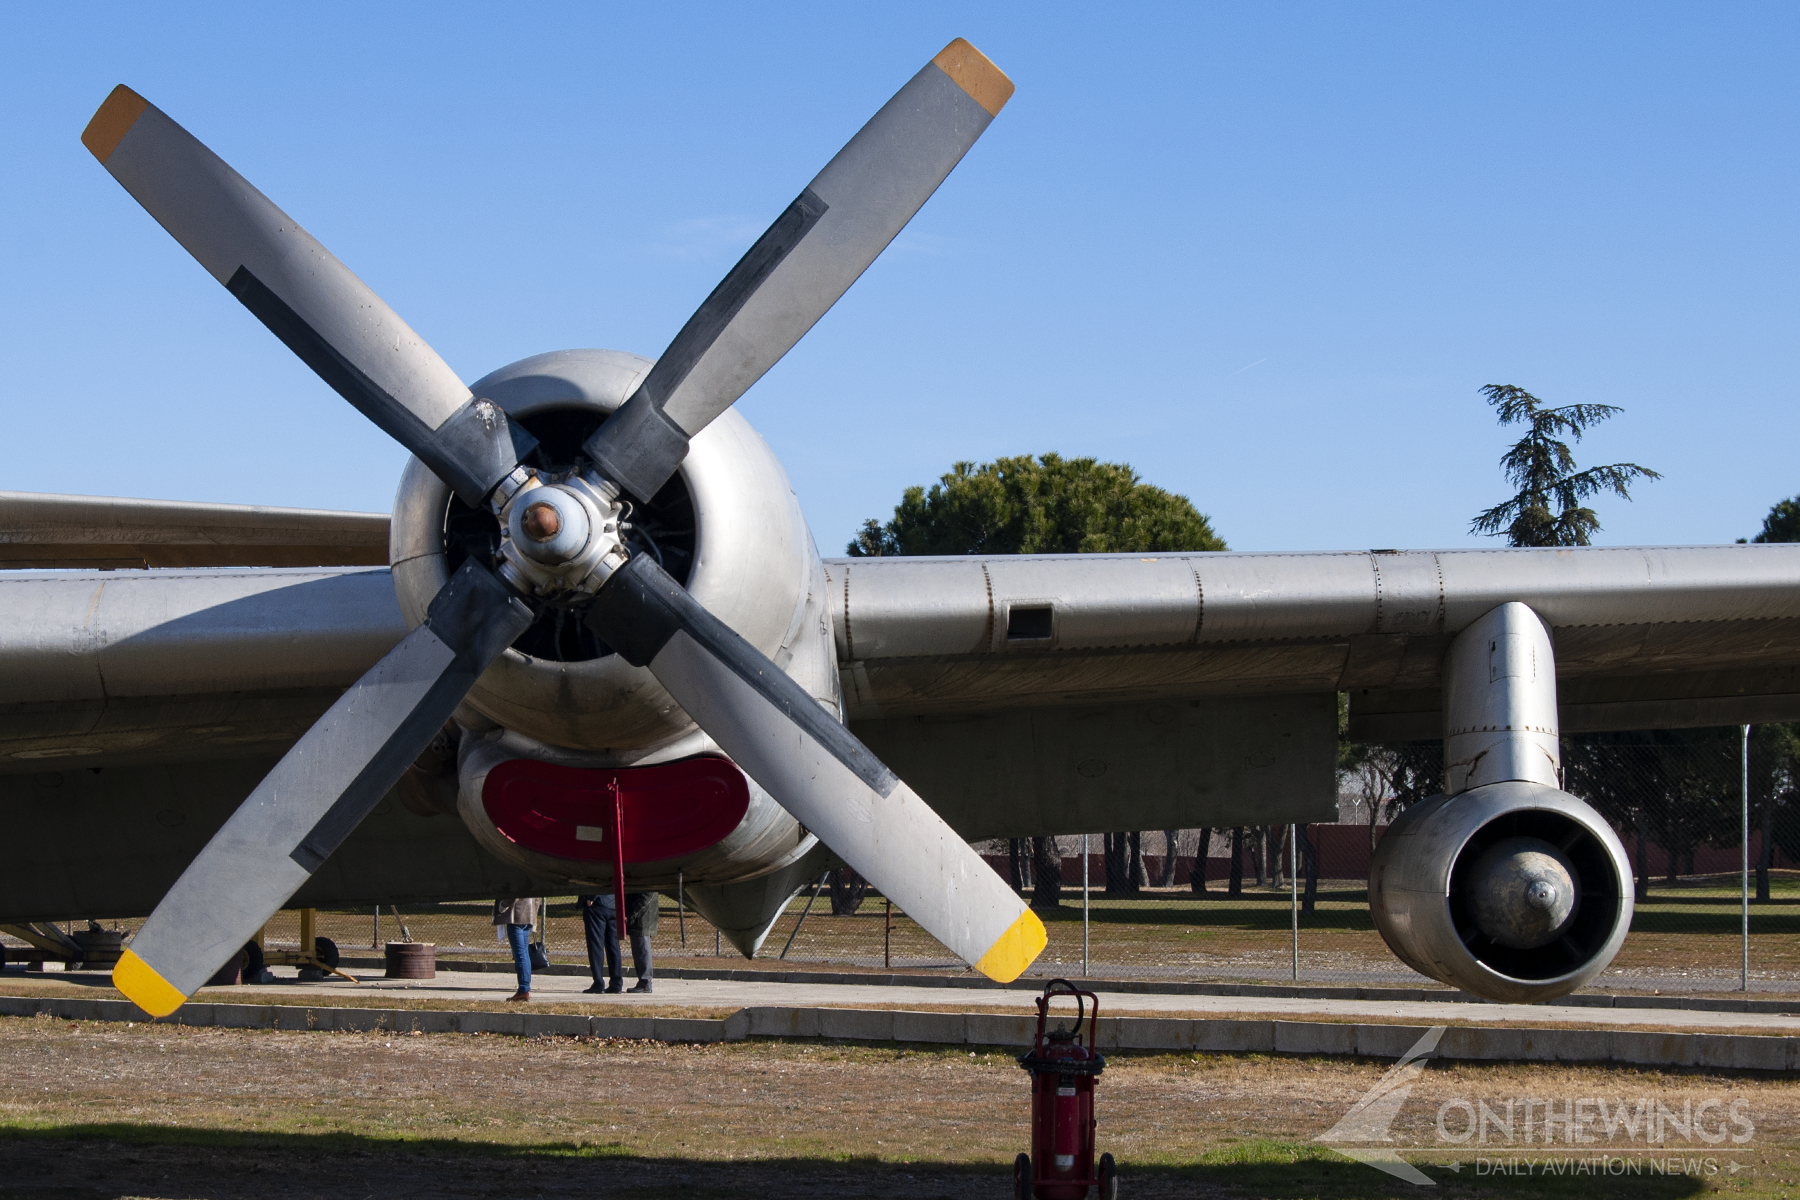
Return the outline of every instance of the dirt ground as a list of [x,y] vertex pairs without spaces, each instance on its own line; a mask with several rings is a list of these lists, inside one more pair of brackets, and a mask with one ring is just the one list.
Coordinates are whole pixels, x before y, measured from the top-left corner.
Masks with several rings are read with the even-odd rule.
[[[42,1018],[0,1018],[0,1197],[609,1196],[1009,1196],[1011,1158],[1025,1146],[1027,1080],[1007,1052],[786,1042],[697,1045],[459,1035],[284,1033],[53,1021]],[[1416,1080],[1390,1131],[1449,1195],[1683,1196],[1708,1193],[1781,1197],[1800,1186],[1800,1083],[1768,1074],[1430,1064]],[[1119,1157],[1126,1197],[1418,1195],[1418,1189],[1337,1155],[1316,1141],[1389,1071],[1390,1062],[1257,1056],[1132,1055],[1113,1058],[1101,1082],[1099,1144]],[[1461,1114],[1520,1107],[1568,1114],[1602,1099],[1612,1117],[1666,1107],[1694,1132],[1671,1132],[1652,1157],[1675,1176],[1642,1173],[1647,1131],[1581,1145],[1525,1143],[1521,1124],[1508,1144],[1496,1125],[1483,1146]],[[1542,1176],[1540,1165],[1602,1156],[1618,1165],[1595,1174]],[[1532,1163],[1531,1177],[1486,1173],[1494,1162]]]

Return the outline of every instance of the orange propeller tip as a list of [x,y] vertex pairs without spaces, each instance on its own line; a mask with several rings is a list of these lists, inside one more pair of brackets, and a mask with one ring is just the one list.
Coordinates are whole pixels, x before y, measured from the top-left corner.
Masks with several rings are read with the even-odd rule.
[[81,136],[81,141],[103,166],[149,105],[148,101],[124,84],[115,87],[93,116]]
[[934,63],[972,98],[992,115],[997,115],[1013,94],[1016,86],[991,60],[964,38],[956,38],[933,59]]

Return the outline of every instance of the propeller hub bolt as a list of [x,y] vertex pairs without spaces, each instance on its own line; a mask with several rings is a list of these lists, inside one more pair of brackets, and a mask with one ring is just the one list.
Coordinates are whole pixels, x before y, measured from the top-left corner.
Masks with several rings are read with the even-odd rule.
[[560,516],[552,505],[539,502],[527,508],[521,522],[524,531],[533,541],[543,542],[551,540],[560,532],[562,525]]

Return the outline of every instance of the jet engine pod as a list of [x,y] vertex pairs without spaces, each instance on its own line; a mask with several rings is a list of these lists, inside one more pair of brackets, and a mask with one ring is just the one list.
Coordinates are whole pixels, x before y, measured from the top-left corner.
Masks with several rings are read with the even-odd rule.
[[1369,904],[1377,927],[1395,955],[1421,973],[1498,1002],[1528,1003],[1557,998],[1583,986],[1603,970],[1617,953],[1628,930],[1633,908],[1633,875],[1624,847],[1608,824],[1588,805],[1563,791],[1537,784],[1514,781],[1486,785],[1450,797],[1435,796],[1403,813],[1386,832],[1372,858]]

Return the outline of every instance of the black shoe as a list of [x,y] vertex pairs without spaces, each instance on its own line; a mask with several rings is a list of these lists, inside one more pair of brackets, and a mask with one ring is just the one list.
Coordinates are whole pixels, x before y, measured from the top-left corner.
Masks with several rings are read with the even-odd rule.
[[597,982],[586,989],[584,989],[583,994],[603,994],[608,990],[606,986]]
[[633,993],[651,993],[653,989],[652,979],[642,979],[629,990]]
[[605,990],[608,993],[620,993],[624,991],[622,980],[614,978]]

